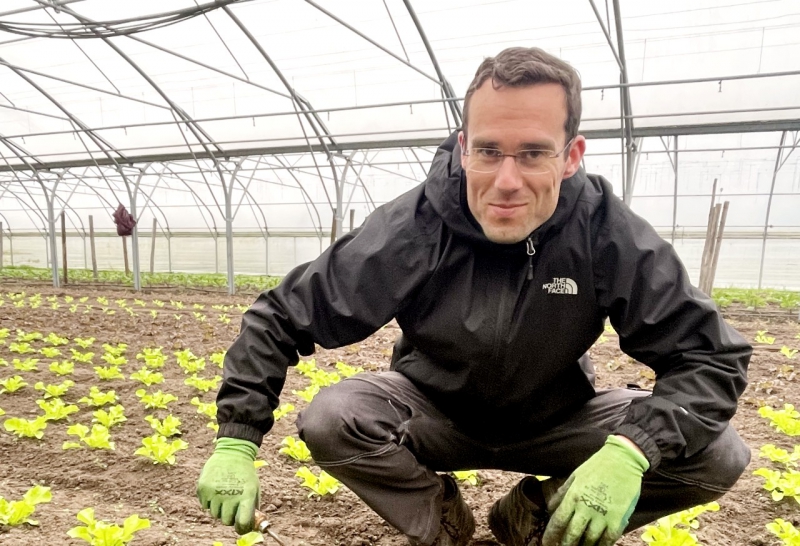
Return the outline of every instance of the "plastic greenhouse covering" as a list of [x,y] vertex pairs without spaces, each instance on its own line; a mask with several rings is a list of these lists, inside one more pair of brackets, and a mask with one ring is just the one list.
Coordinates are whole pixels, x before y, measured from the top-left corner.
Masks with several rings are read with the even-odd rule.
[[138,222],[132,242],[135,279],[150,266],[151,245],[155,271],[212,271],[279,275],[321,253],[334,237],[358,226],[372,210],[423,181],[437,145],[461,124],[464,93],[482,59],[510,46],[538,46],[574,65],[581,74],[584,89],[581,131],[588,138],[586,169],[606,176],[625,200],[675,246],[696,281],[712,198],[730,203],[716,283],[800,289],[800,177],[796,147],[800,135],[800,14],[796,0],[565,0],[557,2],[536,0],[195,0],[4,0],[0,6],[0,203],[2,265],[58,266],[57,236],[63,211],[72,266],[89,267],[89,233],[94,232],[100,269],[122,269],[122,251],[112,215],[122,203]]

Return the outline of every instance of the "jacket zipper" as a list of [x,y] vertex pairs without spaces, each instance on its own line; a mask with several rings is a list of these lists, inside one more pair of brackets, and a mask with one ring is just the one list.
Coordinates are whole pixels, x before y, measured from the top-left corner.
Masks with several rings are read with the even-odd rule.
[[531,281],[533,278],[533,257],[536,252],[532,236],[529,236],[526,240],[526,246],[528,258],[528,266],[527,281]]

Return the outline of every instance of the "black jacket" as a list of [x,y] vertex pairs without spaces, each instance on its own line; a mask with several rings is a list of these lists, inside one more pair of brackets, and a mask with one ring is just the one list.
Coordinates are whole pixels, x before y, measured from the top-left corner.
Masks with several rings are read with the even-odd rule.
[[663,460],[692,455],[707,446],[726,426],[746,385],[746,369],[752,349],[721,317],[713,302],[693,286],[672,247],[616,197],[606,179],[581,172],[563,181],[554,216],[529,236],[536,253],[530,257],[525,243],[502,245],[488,241],[468,209],[458,147],[454,134],[439,147],[426,182],[374,211],[360,228],[342,237],[314,261],[294,268],[275,289],[262,293],[243,317],[241,332],[226,354],[223,384],[217,396],[219,435],[246,439],[259,444],[271,425],[288,366],[314,351],[314,343],[329,349],[361,341],[395,317],[404,334],[395,347],[391,367],[405,375],[463,430],[478,437],[509,437],[515,432],[549,426],[593,397],[594,391],[578,361],[602,333],[606,316],[619,334],[621,349],[657,372],[653,395],[634,401],[617,432],[630,438],[644,451],[653,469]]

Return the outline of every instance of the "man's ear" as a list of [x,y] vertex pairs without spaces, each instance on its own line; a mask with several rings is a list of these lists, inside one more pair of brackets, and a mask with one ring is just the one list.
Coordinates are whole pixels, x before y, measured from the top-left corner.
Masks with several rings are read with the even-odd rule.
[[579,169],[581,165],[581,161],[584,155],[586,148],[586,141],[583,135],[577,135],[573,141],[566,159],[566,167],[563,178],[568,178],[574,175]]
[[467,149],[466,137],[463,131],[459,131],[458,136],[458,143],[461,150],[461,162],[462,166],[465,165],[466,157],[464,153]]

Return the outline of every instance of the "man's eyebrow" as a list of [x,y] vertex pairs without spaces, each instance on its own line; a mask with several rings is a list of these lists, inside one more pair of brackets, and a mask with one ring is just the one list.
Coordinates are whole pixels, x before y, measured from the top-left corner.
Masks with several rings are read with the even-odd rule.
[[482,138],[477,138],[472,140],[472,147],[477,148],[499,148],[499,144],[497,141],[481,139]]
[[552,141],[540,141],[538,142],[525,142],[520,145],[519,150],[547,150],[554,151],[554,147]]

